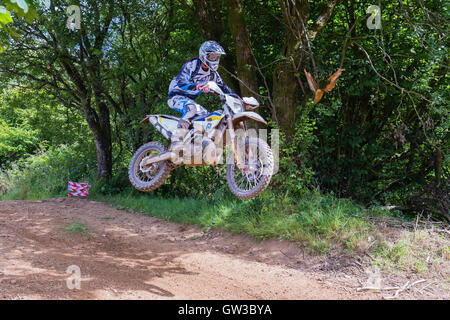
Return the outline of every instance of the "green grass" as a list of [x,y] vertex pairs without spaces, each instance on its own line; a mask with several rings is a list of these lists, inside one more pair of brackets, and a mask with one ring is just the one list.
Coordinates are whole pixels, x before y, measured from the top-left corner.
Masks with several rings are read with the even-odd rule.
[[294,199],[286,197],[280,197],[270,192],[266,192],[256,199],[248,200],[241,200],[228,198],[224,199],[160,198],[145,194],[128,193],[112,196],[96,195],[92,198],[98,201],[108,202],[114,205],[119,209],[124,209],[133,213],[138,212],[171,221],[181,223],[198,225],[206,229],[217,228],[228,230],[234,233],[243,233],[248,234],[258,239],[278,239],[298,242],[311,251],[317,253],[326,254],[333,248],[339,248],[350,251],[358,251],[371,235],[376,231],[372,223],[360,218],[369,214],[363,207],[359,206],[348,200],[341,200],[318,193],[311,193],[300,199]]
[[393,271],[394,270],[399,270],[423,274],[431,274],[448,273],[450,270],[450,239],[439,232],[431,229],[422,228],[415,230],[403,230],[396,241],[381,241],[379,245],[374,248],[375,264],[385,270]]
[[[368,209],[352,201],[338,198],[315,191],[306,192],[301,196],[284,195],[268,189],[256,199],[243,201],[232,196],[225,186],[215,194],[203,199],[191,198],[166,198],[119,187],[129,184],[118,179],[115,186],[112,182],[94,182],[88,199],[107,202],[132,213],[141,213],[179,223],[201,226],[205,231],[216,228],[249,235],[257,239],[278,239],[284,241],[294,241],[310,252],[323,255],[340,250],[358,255],[368,253],[374,258],[373,263],[387,270],[406,270],[420,273],[433,272],[447,268],[450,257],[450,249],[448,238],[440,238],[435,234],[406,231],[395,239],[380,232],[380,223],[372,221],[374,217],[383,222],[393,218],[404,222],[404,217],[395,212],[385,212],[376,207]],[[45,165],[40,169],[29,169],[24,176],[17,169],[15,174],[0,172],[0,190],[7,190],[0,200],[34,200],[67,196],[66,178]],[[74,222],[63,230],[80,234],[88,234],[88,227],[78,222]],[[100,217],[104,220],[108,220],[112,217]]]
[[80,234],[89,234],[87,226],[85,224],[77,222],[72,222],[68,227],[64,227],[63,229],[69,232]]

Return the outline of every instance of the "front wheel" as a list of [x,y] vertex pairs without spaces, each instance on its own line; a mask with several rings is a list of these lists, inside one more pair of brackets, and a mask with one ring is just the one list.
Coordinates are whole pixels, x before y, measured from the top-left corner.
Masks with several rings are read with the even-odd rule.
[[170,172],[170,167],[168,161],[163,161],[151,164],[150,166],[143,167],[142,163],[144,159],[150,157],[167,152],[167,148],[162,144],[158,142],[150,142],[142,146],[136,151],[131,160],[129,168],[129,179],[132,184],[137,190],[147,192],[153,191],[163,184]]
[[247,138],[245,142],[244,152],[242,154],[244,163],[247,167],[247,169],[240,170],[235,163],[227,165],[227,181],[231,192],[239,198],[244,199],[250,199],[256,197],[265,190],[270,182],[274,168],[274,162],[272,150],[264,140],[256,138]]

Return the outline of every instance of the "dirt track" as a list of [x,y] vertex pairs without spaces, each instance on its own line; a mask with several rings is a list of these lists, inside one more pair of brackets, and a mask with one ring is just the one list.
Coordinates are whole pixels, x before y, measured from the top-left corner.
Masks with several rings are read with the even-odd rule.
[[[356,292],[357,283],[355,279],[350,279],[345,283],[335,277],[306,271],[298,267],[312,258],[304,255],[296,244],[273,241],[256,242],[250,238],[218,231],[203,233],[200,228],[172,223],[151,217],[116,209],[107,204],[77,199],[51,199],[43,201],[0,201],[0,299],[356,299],[381,298],[375,294]],[[66,282],[70,275],[65,272],[70,265],[79,266],[81,273],[81,289],[68,289]],[[88,227],[89,234],[72,233],[63,229],[73,222],[80,222]]]

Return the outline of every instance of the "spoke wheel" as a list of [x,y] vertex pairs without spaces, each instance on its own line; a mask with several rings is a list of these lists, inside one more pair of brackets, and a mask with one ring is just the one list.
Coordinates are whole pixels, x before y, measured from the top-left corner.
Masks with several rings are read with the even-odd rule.
[[264,140],[253,138],[246,139],[243,155],[244,159],[245,169],[240,170],[235,163],[227,165],[227,182],[233,194],[242,199],[250,199],[255,197],[262,193],[267,187],[270,182],[273,172],[273,168],[274,164],[272,151]]
[[129,168],[129,178],[134,187],[138,190],[146,192],[153,191],[164,183],[170,172],[170,167],[167,161],[163,161],[145,166],[143,164],[143,160],[159,155],[167,151],[166,147],[162,144],[157,142],[150,142],[139,148],[133,156]]

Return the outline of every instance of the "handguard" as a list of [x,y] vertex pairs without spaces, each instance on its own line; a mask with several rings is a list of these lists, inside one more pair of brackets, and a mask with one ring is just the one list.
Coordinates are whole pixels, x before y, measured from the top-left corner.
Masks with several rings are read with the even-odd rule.
[[245,109],[248,110],[253,110],[259,107],[259,102],[253,97],[245,97],[241,99],[244,101]]

